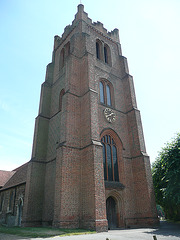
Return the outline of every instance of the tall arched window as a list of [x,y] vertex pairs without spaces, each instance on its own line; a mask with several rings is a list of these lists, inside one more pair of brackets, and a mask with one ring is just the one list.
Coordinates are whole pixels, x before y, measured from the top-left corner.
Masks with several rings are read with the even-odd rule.
[[100,58],[100,45],[97,41],[96,43],[96,56],[99,60]]
[[107,49],[105,45],[104,50],[104,59],[105,63],[108,63],[108,60]]
[[62,109],[62,98],[65,93],[65,91],[66,90],[62,89],[59,96],[59,111],[63,110]]
[[110,49],[108,45],[106,44],[104,44],[104,62],[110,65],[111,63],[111,58]]
[[99,87],[100,99],[100,103],[102,103],[109,106],[115,105],[112,103],[114,103],[113,98],[113,87],[111,83],[109,81],[105,80],[101,80],[99,83]]
[[108,135],[106,135],[101,138],[101,142],[103,147],[103,155],[104,173],[104,180],[109,181],[119,181],[118,163],[117,152],[117,147],[115,142],[112,136]]
[[96,41],[96,55],[97,59],[103,60],[103,53],[102,49],[103,49],[102,43],[98,38]]
[[103,159],[104,173],[104,179],[107,180],[107,172],[106,159],[106,150],[105,145],[102,141],[103,151]]

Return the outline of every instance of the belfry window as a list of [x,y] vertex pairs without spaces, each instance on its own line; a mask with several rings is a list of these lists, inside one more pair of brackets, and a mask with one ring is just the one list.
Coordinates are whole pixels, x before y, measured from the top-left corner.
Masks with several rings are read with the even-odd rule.
[[96,55],[97,59],[102,60],[103,62],[108,64],[111,65],[111,58],[110,49],[108,45],[98,39],[97,41],[96,39]]
[[101,142],[103,147],[103,156],[104,174],[104,180],[107,181],[119,181],[118,161],[117,156],[117,149],[116,144],[113,138],[109,135],[106,135],[101,138]]
[[111,61],[111,57],[110,50],[109,46],[106,44],[104,44],[104,62],[110,65]]
[[113,89],[112,84],[110,84],[107,80],[103,80],[99,82],[99,87],[100,99],[100,103],[102,103],[108,106],[112,106],[112,101]]
[[102,55],[103,57],[102,50],[102,42],[100,40],[96,40],[96,55],[97,59],[102,60]]
[[105,46],[104,48],[104,57],[105,63],[108,63],[107,48]]
[[96,56],[99,60],[100,58],[100,47],[98,42],[96,42]]

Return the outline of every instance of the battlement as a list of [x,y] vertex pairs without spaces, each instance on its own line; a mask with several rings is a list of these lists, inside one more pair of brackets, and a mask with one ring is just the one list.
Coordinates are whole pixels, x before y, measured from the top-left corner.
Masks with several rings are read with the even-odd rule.
[[93,27],[94,27],[99,31],[105,35],[108,35],[108,37],[117,42],[119,42],[119,30],[116,28],[110,32],[108,32],[106,28],[105,29],[102,23],[98,21],[99,22],[94,22],[92,23]]
[[86,23],[93,27],[97,30],[101,32],[102,34],[107,35],[113,40],[117,42],[119,42],[119,31],[116,27],[113,31],[109,32],[108,32],[106,28],[105,29],[102,23],[98,21],[99,22],[92,22],[92,19],[89,18],[87,13],[85,12],[84,11],[84,5],[80,4],[79,6],[78,4],[78,11],[76,15],[75,16],[75,20],[74,20],[75,22],[80,19],[84,20]]
[[60,37],[57,35],[55,36],[54,41],[54,47],[55,49],[61,44],[74,28],[79,21],[81,20],[85,22],[97,31],[98,31],[105,36],[112,39],[113,41],[118,42],[119,42],[119,30],[116,28],[110,32],[109,33],[105,27],[104,27],[102,23],[98,21],[96,22],[92,22],[92,19],[87,16],[89,15],[85,12],[84,11],[84,5],[80,4],[79,3],[78,8],[77,6],[78,10],[75,16],[75,18],[71,25],[66,26],[62,35],[62,37]]

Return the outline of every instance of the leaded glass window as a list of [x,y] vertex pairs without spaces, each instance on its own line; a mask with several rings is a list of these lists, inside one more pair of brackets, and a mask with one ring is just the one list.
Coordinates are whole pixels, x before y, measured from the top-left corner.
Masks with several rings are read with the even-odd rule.
[[103,148],[103,155],[104,173],[104,180],[107,181],[119,181],[118,161],[117,151],[117,147],[115,142],[113,138],[109,135],[104,135],[101,140]]

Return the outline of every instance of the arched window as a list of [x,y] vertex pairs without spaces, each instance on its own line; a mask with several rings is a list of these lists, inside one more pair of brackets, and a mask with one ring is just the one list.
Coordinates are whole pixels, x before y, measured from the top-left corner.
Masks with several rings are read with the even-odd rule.
[[108,60],[107,49],[105,45],[104,50],[104,59],[105,63],[108,63]]
[[63,110],[62,109],[62,98],[65,93],[65,91],[66,90],[62,89],[59,96],[59,111]]
[[100,58],[100,45],[97,41],[96,43],[96,56],[99,60]]
[[96,40],[96,55],[97,59],[103,60],[103,53],[102,48],[103,50],[102,42],[100,40]]
[[96,55],[97,59],[99,59],[106,63],[107,64],[111,65],[111,57],[110,48],[109,46],[98,39],[96,41]]
[[101,103],[105,103],[104,94],[104,84],[100,81],[99,85],[100,91],[100,101]]
[[106,135],[101,138],[101,142],[103,147],[103,155],[104,173],[104,180],[109,181],[119,181],[118,163],[117,152],[117,147],[115,142],[112,136],[108,135]]
[[100,103],[102,103],[109,106],[115,105],[112,103],[114,102],[113,99],[113,87],[111,83],[109,81],[105,80],[101,80],[99,83],[99,87],[100,99]]
[[104,178],[106,181],[107,177],[107,173],[106,160],[106,150],[105,145],[102,141],[103,151],[103,159],[104,173]]
[[64,67],[64,60],[65,54],[64,47],[61,51],[60,56],[60,69]]
[[111,58],[110,49],[108,45],[106,43],[104,46],[104,62],[110,65],[111,63]]
[[111,93],[109,85],[106,85],[106,89],[107,101],[107,105],[111,106],[112,105],[111,102]]

